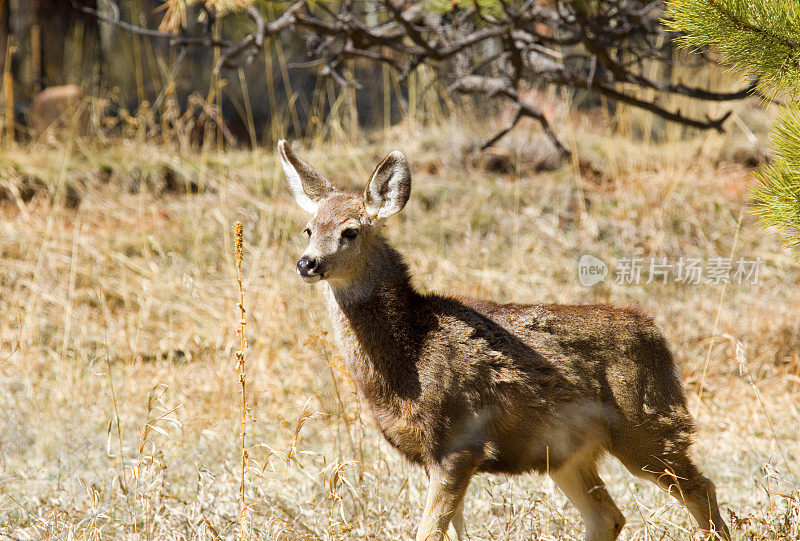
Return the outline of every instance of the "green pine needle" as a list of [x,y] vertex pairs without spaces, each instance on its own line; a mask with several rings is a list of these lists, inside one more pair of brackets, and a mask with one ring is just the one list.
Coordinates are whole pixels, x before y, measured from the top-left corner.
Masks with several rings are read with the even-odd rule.
[[[668,2],[666,26],[683,34],[677,39],[682,46],[692,48],[712,47],[721,53],[726,63],[738,72],[758,78],[761,91],[769,97],[785,91],[792,103],[783,108],[773,127],[771,137],[775,159],[755,172],[755,183],[751,191],[754,202],[754,212],[765,226],[775,226],[786,234],[788,247],[800,248],[800,2],[785,0],[672,0]],[[800,249],[795,256],[800,260]]]

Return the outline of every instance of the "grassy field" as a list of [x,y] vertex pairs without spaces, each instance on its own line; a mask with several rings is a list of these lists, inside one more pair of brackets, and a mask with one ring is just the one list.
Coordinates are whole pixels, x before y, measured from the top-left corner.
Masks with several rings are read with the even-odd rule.
[[[293,265],[305,246],[304,215],[290,197],[272,150],[190,152],[130,139],[101,146],[79,138],[7,149],[0,159],[0,539],[231,539],[238,536],[239,384],[235,367],[239,323],[232,240],[233,221],[244,223],[244,284],[247,313],[248,461],[246,496],[253,539],[410,539],[415,529],[427,484],[423,472],[403,461],[375,430],[334,349],[319,287],[298,280]],[[723,512],[738,539],[797,539],[800,534],[800,269],[775,232],[761,229],[746,209],[752,147],[763,144],[765,119],[745,109],[739,117],[759,141],[732,123],[730,132],[657,142],[614,135],[601,117],[571,116],[562,128],[582,158],[556,171],[542,171],[546,144],[533,130],[518,129],[489,160],[471,153],[481,134],[461,125],[403,126],[358,144],[328,143],[297,151],[345,188],[361,189],[375,163],[394,147],[407,152],[415,183],[407,209],[388,223],[387,234],[408,258],[420,288],[510,301],[637,304],[656,318],[673,344],[699,430],[696,450],[699,463],[716,484]],[[470,539],[579,539],[584,531],[579,516],[548,478],[481,476],[471,484],[465,505]],[[697,534],[688,514],[669,497],[608,459],[600,470],[628,521],[621,539],[687,539]],[[710,260],[715,255],[761,261],[757,283],[646,283],[617,284],[614,268],[626,257]],[[593,254],[611,266],[609,279],[589,289],[579,284],[576,265],[582,254]]]

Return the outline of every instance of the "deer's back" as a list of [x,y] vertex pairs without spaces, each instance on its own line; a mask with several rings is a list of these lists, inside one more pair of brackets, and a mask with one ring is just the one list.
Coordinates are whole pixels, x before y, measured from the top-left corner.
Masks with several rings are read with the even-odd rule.
[[681,425],[690,428],[680,381],[666,341],[654,322],[635,309],[603,305],[583,306],[496,304],[488,301],[428,296],[421,309],[434,315],[418,319],[429,322],[417,367],[420,392],[417,415],[430,439],[428,453],[441,454],[456,446],[472,445],[486,456],[482,469],[512,473],[530,469],[543,470],[554,467],[585,445],[605,446],[615,433],[655,415],[681,417]]

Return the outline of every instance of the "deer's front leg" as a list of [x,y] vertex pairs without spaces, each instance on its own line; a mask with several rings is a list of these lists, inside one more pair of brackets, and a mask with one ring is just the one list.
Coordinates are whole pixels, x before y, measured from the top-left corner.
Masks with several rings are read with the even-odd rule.
[[463,497],[452,518],[452,523],[454,527],[456,533],[456,537],[457,541],[466,541],[466,529],[463,515],[464,501]]
[[[477,469],[477,461],[472,452],[463,452],[447,457],[440,463],[428,467],[429,485],[424,512],[416,536],[416,541],[442,541],[455,512],[460,512],[463,498],[472,476]],[[463,527],[463,523],[458,525]]]

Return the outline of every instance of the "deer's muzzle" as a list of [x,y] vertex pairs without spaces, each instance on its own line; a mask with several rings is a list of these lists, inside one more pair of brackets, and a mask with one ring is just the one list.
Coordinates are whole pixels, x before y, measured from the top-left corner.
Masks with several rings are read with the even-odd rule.
[[322,274],[319,269],[319,263],[317,259],[304,256],[298,260],[296,267],[297,272],[303,280],[309,283],[313,283],[318,281],[322,278]]

